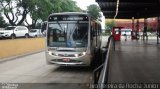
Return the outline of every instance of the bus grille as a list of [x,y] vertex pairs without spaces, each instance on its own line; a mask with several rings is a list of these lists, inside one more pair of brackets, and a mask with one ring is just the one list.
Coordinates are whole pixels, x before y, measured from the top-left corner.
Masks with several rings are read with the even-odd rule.
[[75,55],[73,54],[58,54],[58,56],[63,57],[75,57]]

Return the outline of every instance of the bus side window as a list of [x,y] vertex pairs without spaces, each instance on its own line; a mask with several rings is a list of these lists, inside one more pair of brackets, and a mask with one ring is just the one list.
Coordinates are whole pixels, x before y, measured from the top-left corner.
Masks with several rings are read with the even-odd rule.
[[95,32],[95,36],[98,36],[98,30],[96,28]]
[[93,37],[96,37],[97,36],[97,32],[96,29],[91,30],[93,31]]
[[91,25],[91,31],[90,29],[91,36],[91,40],[93,40],[93,27]]

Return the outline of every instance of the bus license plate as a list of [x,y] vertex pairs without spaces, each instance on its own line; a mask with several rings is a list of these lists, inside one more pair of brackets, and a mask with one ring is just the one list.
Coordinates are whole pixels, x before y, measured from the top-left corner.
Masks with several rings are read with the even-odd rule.
[[71,60],[68,58],[64,58],[63,61],[65,62],[69,62]]

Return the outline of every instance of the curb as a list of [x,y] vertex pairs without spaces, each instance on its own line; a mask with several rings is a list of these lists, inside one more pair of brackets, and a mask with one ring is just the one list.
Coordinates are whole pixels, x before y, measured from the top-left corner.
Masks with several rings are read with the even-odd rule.
[[35,52],[30,52],[23,54],[18,55],[10,57],[8,57],[0,59],[0,63],[7,62],[8,61],[15,60],[15,59],[24,57],[30,55],[36,54],[44,51],[44,48],[43,50],[33,51]]

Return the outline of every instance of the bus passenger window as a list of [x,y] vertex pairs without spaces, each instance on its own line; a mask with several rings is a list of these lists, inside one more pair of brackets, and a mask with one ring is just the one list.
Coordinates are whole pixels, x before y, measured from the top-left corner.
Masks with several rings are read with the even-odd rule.
[[87,43],[88,37],[88,28],[87,24],[81,24],[83,23],[79,24],[79,25],[74,31],[72,35],[72,37],[74,41],[75,43],[76,41],[76,45],[81,46],[86,46],[88,42]]
[[93,37],[96,37],[97,35],[97,31],[95,30],[93,30]]

